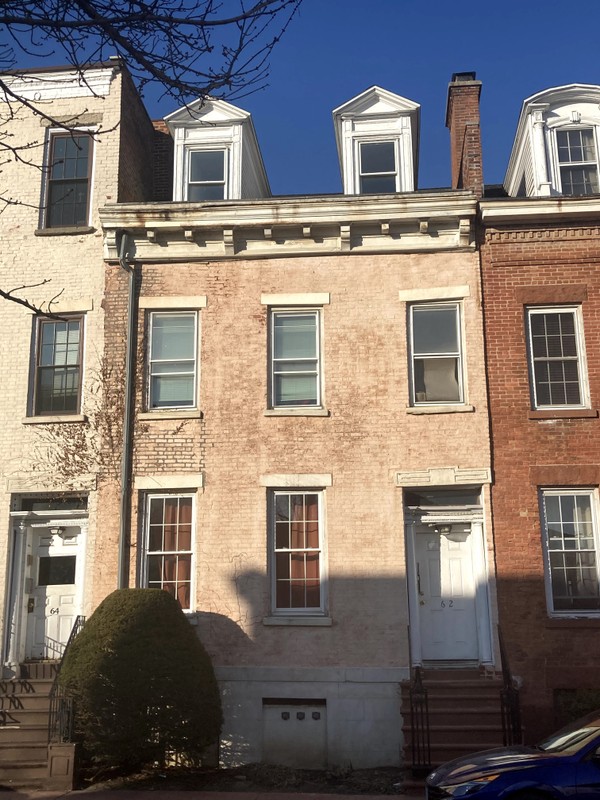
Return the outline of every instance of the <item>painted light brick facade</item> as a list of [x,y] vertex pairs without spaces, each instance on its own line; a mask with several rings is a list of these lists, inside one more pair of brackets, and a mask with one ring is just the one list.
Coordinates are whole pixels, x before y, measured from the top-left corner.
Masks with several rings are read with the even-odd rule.
[[[106,291],[107,351],[116,374],[123,370],[126,284],[122,271],[114,263],[110,232],[118,227],[129,231],[135,251],[138,359],[132,483],[134,490],[131,527],[130,583],[138,586],[143,579],[144,493],[185,492],[190,480],[197,480],[196,501],[194,595],[191,618],[213,658],[224,693],[225,716],[223,756],[228,763],[265,759],[260,733],[264,698],[323,698],[327,702],[328,763],[369,766],[398,763],[402,745],[397,684],[409,674],[407,567],[403,491],[396,476],[440,470],[490,470],[478,256],[471,243],[442,252],[384,252],[268,256],[269,240],[262,240],[265,258],[200,258],[182,236],[179,215],[186,208],[200,215],[203,208],[176,204],[167,212],[170,230],[159,229],[160,244],[150,244],[140,227],[146,211],[143,206],[110,206],[102,212],[109,243]],[[328,603],[322,617],[278,617],[271,612],[268,561],[268,486],[320,490],[303,476],[325,476],[323,558]],[[270,411],[268,407],[269,313],[274,298],[307,296],[306,306],[321,308],[322,334],[323,413]],[[465,403],[458,406],[411,407],[409,390],[408,301],[423,301],[458,297],[462,307],[465,371]],[[148,318],[152,310],[192,307],[196,297],[207,299],[200,311],[200,412],[146,411]],[[487,493],[484,489],[491,605],[493,609],[493,557]],[[283,250],[296,245],[290,226],[272,232]],[[101,513],[103,531],[115,540],[115,518]],[[327,228],[335,227],[335,203],[346,200],[329,201]],[[232,222],[240,214],[233,203],[228,209]],[[373,747],[363,748],[364,736],[370,736]],[[361,222],[352,223],[358,242]],[[328,298],[326,303],[310,302],[310,297]],[[188,246],[189,258],[178,255]]]
[[[61,315],[82,314],[83,347],[81,405],[76,415],[34,415],[33,395],[37,321],[32,313],[16,303],[4,302],[0,323],[4,372],[0,418],[0,517],[7,535],[0,538],[1,579],[12,588],[2,595],[4,623],[4,665],[13,671],[31,645],[28,627],[27,601],[43,605],[42,597],[32,598],[38,567],[34,536],[49,525],[22,510],[36,498],[53,496],[57,519],[61,517],[60,500],[80,493],[85,499],[86,510],[78,526],[77,580],[79,587],[75,613],[90,614],[94,606],[93,597],[104,596],[117,585],[103,579],[102,561],[105,544],[96,537],[97,482],[101,476],[99,419],[102,414],[103,351],[104,337],[102,237],[97,210],[108,201],[149,198],[148,146],[139,154],[145,128],[152,129],[128,76],[117,63],[95,67],[86,73],[87,86],[67,70],[22,73],[13,88],[30,96],[43,113],[34,115],[21,106],[5,129],[19,143],[32,143],[19,160],[3,164],[4,193],[16,201],[4,206],[0,221],[2,244],[0,284],[5,290],[12,289],[37,307]],[[54,120],[95,132],[91,146],[92,158],[89,201],[89,225],[79,228],[47,228],[44,211],[49,123],[44,113]],[[22,564],[23,573],[9,576],[9,564]],[[80,515],[73,510],[62,519],[63,526]],[[20,587],[23,595],[14,597],[15,587]]]

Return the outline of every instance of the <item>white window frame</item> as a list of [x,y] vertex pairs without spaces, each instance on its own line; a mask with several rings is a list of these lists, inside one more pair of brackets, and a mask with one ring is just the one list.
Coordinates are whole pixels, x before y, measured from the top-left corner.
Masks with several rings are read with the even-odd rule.
[[550,548],[545,498],[549,496],[585,496],[589,498],[590,504],[594,546],[596,578],[600,592],[600,542],[598,526],[598,490],[594,488],[575,488],[571,487],[559,488],[540,488],[540,516],[542,532],[542,541],[544,556],[546,597],[548,613],[553,617],[600,617],[600,595],[597,609],[574,608],[570,609],[556,609],[552,583],[551,552],[578,553],[590,552],[588,550],[579,550],[575,548],[560,550]]
[[[577,304],[568,305],[526,306],[527,342],[532,405],[535,410],[568,409],[581,409],[590,407],[590,401],[587,374],[587,365],[585,353],[582,312],[581,306]],[[557,358],[556,361],[568,360],[577,362],[580,397],[580,404],[546,404],[538,402],[538,388],[535,375],[535,364],[540,360],[550,361],[553,359],[534,359],[533,344],[533,337],[531,321],[532,316],[547,314],[568,314],[573,314],[577,352],[576,357],[561,359]]]
[[[268,533],[271,612],[274,617],[296,617],[325,616],[327,607],[325,551],[324,544],[325,540],[324,531],[325,522],[324,515],[324,490],[320,488],[289,487],[284,489],[270,489],[268,499]],[[277,607],[277,581],[276,558],[278,553],[291,553],[295,551],[317,553],[319,558],[319,579],[320,601],[319,606],[309,607]],[[276,548],[276,500],[278,496],[290,496],[292,495],[316,495],[318,504],[318,533],[319,541],[318,548]]]
[[189,187],[191,183],[191,168],[192,154],[199,152],[222,152],[224,155],[224,177],[223,181],[202,181],[197,185],[223,185],[223,201],[231,198],[230,173],[231,147],[218,142],[213,143],[211,142],[201,146],[195,145],[187,145],[184,150],[184,169],[183,184],[184,200],[188,202],[217,202],[222,198],[211,200],[189,201]]
[[[269,408],[283,411],[292,409],[296,410],[309,409],[323,409],[322,344],[322,330],[323,320],[322,307],[306,307],[294,306],[292,307],[271,307],[269,315]],[[314,403],[291,405],[277,403],[276,392],[276,382],[275,377],[277,373],[276,366],[277,361],[297,361],[301,359],[275,359],[275,320],[278,315],[299,316],[314,315],[315,319],[316,352],[315,359],[305,359],[309,361],[316,361],[316,398]]]
[[[561,194],[571,197],[584,196],[591,196],[586,194],[580,195],[566,194],[563,189],[562,172],[562,167],[582,167],[591,165],[595,166],[597,183],[600,183],[600,158],[598,146],[598,126],[593,124],[587,124],[584,123],[580,124],[556,127],[552,129],[552,144],[554,152],[554,158],[555,184]],[[589,161],[561,162],[558,141],[558,133],[565,132],[582,131],[591,129],[593,138],[595,151],[595,161]]]
[[[368,138],[360,137],[355,140],[356,151],[355,156],[357,182],[356,189],[356,194],[377,194],[381,192],[369,193],[363,193],[361,190],[361,184],[363,176],[380,176],[385,177],[393,175],[395,187],[393,191],[400,192],[400,155],[399,140],[397,136],[382,136],[375,138]],[[395,171],[382,173],[363,173],[362,168],[362,146],[373,144],[385,144],[387,143],[393,144],[394,149]]]
[[[199,337],[200,321],[198,309],[182,309],[170,310],[152,310],[148,312],[148,330],[146,403],[146,407],[149,412],[174,411],[196,410],[198,406],[199,344]],[[153,370],[152,366],[160,360],[152,358],[152,345],[153,341],[154,319],[158,317],[167,317],[194,316],[194,333],[193,337],[194,351],[193,359],[187,359],[193,362],[193,385],[192,402],[188,404],[176,403],[169,405],[153,405],[152,388]],[[168,359],[171,361],[176,359]]]
[[[464,405],[466,401],[465,394],[465,348],[463,319],[464,315],[463,304],[461,300],[439,301],[432,300],[415,302],[410,304],[408,310],[409,349],[410,367],[410,405],[414,407],[439,406],[457,406]],[[441,352],[427,355],[415,353],[414,340],[414,316],[415,310],[424,309],[436,309],[438,308],[454,308],[457,328],[457,337],[458,349],[454,352]],[[457,371],[459,394],[459,400],[418,400],[415,381],[415,360],[429,358],[455,358],[457,362]]]
[[[144,522],[143,549],[140,567],[140,585],[148,589],[149,577],[149,569],[148,564],[150,556],[154,555],[183,553],[190,556],[190,575],[189,588],[190,606],[181,609],[186,612],[194,611],[195,595],[195,567],[196,513],[196,493],[184,492],[154,493],[148,492],[144,494]],[[190,550],[149,550],[151,509],[152,500],[168,500],[170,499],[191,499],[191,527]]]

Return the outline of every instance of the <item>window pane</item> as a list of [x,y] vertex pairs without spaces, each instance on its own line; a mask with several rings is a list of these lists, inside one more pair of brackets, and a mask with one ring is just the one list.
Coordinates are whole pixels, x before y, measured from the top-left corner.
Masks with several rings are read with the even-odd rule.
[[421,359],[415,358],[414,366],[415,402],[459,402],[461,398],[460,385],[458,375],[458,358],[435,358]]
[[182,314],[164,315],[154,314],[152,318],[152,342],[151,359],[189,359],[194,357],[195,347],[195,314],[181,315]]
[[362,143],[360,146],[361,174],[392,172],[396,172],[395,155],[395,147],[394,142],[379,142],[377,143]]
[[361,176],[360,181],[360,194],[366,194],[391,193],[396,192],[396,179],[395,175],[379,175],[377,176]]
[[195,382],[193,376],[179,375],[181,376],[153,376],[151,383],[151,407],[156,408],[170,406],[193,406],[195,402],[194,393],[194,386]]
[[225,153],[222,149],[216,151],[198,151],[190,153],[190,181],[194,182],[217,181],[224,181],[224,161]]
[[225,196],[225,184],[189,184],[188,189],[188,200],[191,202],[199,202],[215,200],[223,200]]
[[308,375],[276,375],[274,382],[275,405],[279,406],[316,405],[318,401],[317,396],[317,377]]
[[316,324],[316,315],[288,315],[276,314],[274,318],[274,333],[275,337],[274,348],[274,358],[315,358],[317,345]]
[[38,586],[53,585],[70,585],[75,584],[76,556],[42,556],[39,561]]
[[457,353],[459,349],[458,339],[457,306],[447,306],[443,307],[413,307],[413,331],[414,353],[418,355],[427,354]]

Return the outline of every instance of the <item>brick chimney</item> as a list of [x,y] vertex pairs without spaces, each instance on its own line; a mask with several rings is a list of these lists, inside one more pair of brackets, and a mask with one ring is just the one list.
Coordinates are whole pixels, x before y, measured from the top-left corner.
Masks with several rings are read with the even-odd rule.
[[483,176],[479,101],[482,83],[476,77],[476,72],[453,73],[448,89],[446,116],[446,125],[450,131],[452,189],[470,189],[480,198],[483,194]]

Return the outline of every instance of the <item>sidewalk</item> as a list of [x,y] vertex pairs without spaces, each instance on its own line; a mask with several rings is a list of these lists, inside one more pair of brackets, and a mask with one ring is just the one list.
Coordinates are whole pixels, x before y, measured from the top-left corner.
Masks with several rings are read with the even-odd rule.
[[56,800],[60,798],[79,798],[91,800],[381,800],[385,798],[402,798],[406,800],[423,800],[425,794],[411,789],[411,794],[385,795],[346,795],[323,793],[290,793],[268,792],[237,792],[170,790],[100,789],[89,788],[65,793],[38,790],[0,790],[0,800]]

